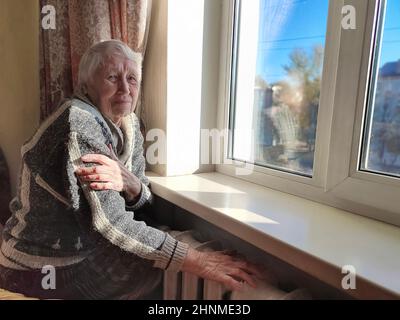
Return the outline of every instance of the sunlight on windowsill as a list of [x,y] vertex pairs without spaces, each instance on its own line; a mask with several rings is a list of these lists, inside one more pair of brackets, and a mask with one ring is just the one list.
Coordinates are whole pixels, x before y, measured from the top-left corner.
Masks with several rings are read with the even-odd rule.
[[160,197],[226,231],[296,267],[340,289],[343,266],[350,265],[356,267],[358,278],[366,280],[368,290],[382,290],[400,296],[400,279],[397,274],[400,269],[400,257],[397,252],[400,245],[400,228],[305,199],[267,188],[218,173],[208,173],[170,177],[161,177],[151,172],[147,172],[153,193]]

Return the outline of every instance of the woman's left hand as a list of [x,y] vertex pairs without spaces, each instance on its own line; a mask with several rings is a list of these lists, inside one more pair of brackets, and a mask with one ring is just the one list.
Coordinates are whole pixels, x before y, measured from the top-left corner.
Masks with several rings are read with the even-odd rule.
[[97,166],[81,167],[75,171],[82,182],[89,182],[89,186],[94,190],[114,190],[120,192],[124,192],[126,196],[126,200],[130,202],[139,196],[141,192],[141,181],[121,163],[113,151],[111,146],[109,145],[112,159],[104,155],[98,154],[87,154],[81,157],[81,160],[86,163],[97,163]]

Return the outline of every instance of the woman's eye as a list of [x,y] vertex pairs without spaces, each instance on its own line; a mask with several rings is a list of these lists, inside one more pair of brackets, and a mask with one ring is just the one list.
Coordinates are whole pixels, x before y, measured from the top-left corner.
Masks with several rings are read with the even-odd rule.
[[127,81],[130,83],[136,83],[136,77],[134,76],[128,76]]
[[107,79],[111,81],[116,81],[117,80],[117,76],[115,75],[109,75]]

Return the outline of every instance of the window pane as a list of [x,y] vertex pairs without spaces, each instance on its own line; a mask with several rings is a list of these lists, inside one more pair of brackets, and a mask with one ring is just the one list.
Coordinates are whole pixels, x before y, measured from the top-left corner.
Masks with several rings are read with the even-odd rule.
[[369,99],[361,165],[361,170],[400,177],[400,0],[388,0],[382,4],[378,33],[379,36],[375,46],[375,54],[373,64],[374,68],[369,93]]
[[249,161],[264,166],[308,176],[312,176],[313,170],[314,152],[322,70],[328,11],[328,0],[246,0],[239,3],[236,16],[237,22],[234,53],[234,60],[230,126],[233,131],[233,138],[231,142],[231,155],[233,159]]

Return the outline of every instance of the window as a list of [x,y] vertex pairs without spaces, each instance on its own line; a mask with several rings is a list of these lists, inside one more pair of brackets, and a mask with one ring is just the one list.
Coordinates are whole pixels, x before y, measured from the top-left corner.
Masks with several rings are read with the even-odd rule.
[[[328,11],[329,0],[308,1],[278,0],[260,0],[258,1],[238,1],[237,16],[238,23],[235,31],[238,44],[236,66],[233,76],[236,85],[232,101],[232,127],[234,132],[232,146],[232,158],[251,161],[250,156],[254,156],[254,162],[261,165],[312,177],[317,122]],[[253,134],[253,141],[249,140]]]
[[378,29],[378,38],[374,46],[373,69],[371,76],[366,123],[364,134],[363,152],[361,166],[361,170],[387,175],[392,175],[400,178],[400,24],[399,19],[400,5],[400,1],[392,0],[387,0],[387,6],[383,3],[381,9],[381,26],[383,30]]
[[[398,198],[400,193],[400,26],[400,0],[346,0],[345,4],[354,7],[356,15],[356,29],[343,28],[343,2],[332,0],[225,0],[222,39],[227,39],[221,48],[219,122],[220,129],[230,128],[229,142],[223,153],[226,163],[217,166],[217,171],[289,193],[394,224],[400,225],[400,207]],[[235,165],[254,163],[246,175],[236,175]]]

